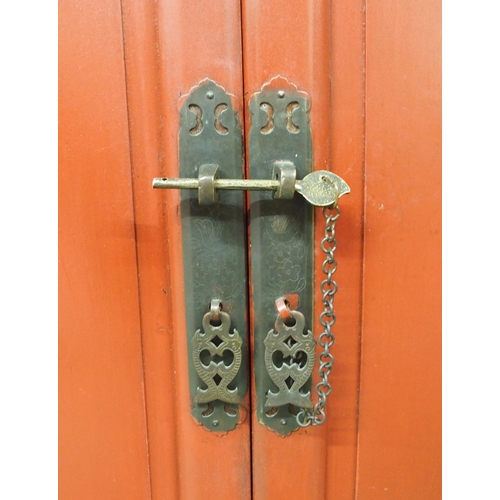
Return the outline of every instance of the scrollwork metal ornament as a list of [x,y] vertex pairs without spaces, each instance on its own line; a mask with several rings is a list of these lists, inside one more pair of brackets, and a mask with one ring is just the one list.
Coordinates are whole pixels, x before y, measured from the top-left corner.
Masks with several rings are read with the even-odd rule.
[[[206,389],[198,386],[196,395],[193,402],[197,404],[210,403],[217,400],[238,405],[242,401],[237,387],[229,388],[229,384],[235,379],[242,362],[242,339],[235,328],[231,334],[229,331],[231,322],[230,315],[220,310],[218,324],[211,320],[211,313],[206,313],[202,320],[204,331],[197,330],[192,340],[193,348],[193,365],[202,382],[206,385]],[[207,353],[211,356],[206,356],[206,362],[204,362],[203,353]]]
[[266,368],[271,379],[278,389],[277,393],[270,389],[267,394],[266,407],[277,407],[290,404],[300,408],[312,408],[310,391],[301,391],[310,378],[314,367],[315,342],[311,331],[306,329],[304,316],[299,311],[289,311],[294,324],[288,325],[279,314],[276,320],[275,327],[276,331],[271,330],[264,341],[265,347],[265,360]]

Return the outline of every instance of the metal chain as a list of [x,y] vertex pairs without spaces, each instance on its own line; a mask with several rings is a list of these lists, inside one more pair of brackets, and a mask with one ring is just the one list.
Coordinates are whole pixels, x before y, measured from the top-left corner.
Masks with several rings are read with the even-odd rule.
[[297,423],[302,427],[321,425],[326,419],[325,409],[328,395],[333,391],[328,379],[335,360],[330,352],[335,339],[331,330],[336,320],[334,309],[334,297],[338,288],[337,283],[333,280],[333,276],[337,269],[337,263],[334,256],[337,245],[335,237],[335,224],[340,215],[340,210],[337,206],[323,207],[323,214],[326,221],[324,237],[320,246],[326,257],[322,265],[322,269],[326,276],[320,285],[324,310],[320,313],[319,320],[324,329],[318,339],[318,343],[323,349],[319,356],[319,374],[321,381],[315,386],[318,399],[312,410],[301,409],[296,416]]

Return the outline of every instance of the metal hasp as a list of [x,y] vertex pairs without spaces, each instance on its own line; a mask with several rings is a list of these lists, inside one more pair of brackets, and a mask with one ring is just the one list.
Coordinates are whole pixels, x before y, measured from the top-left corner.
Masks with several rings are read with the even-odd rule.
[[[222,191],[217,197],[207,189],[199,200],[197,191],[181,190],[181,211],[184,270],[184,286],[191,401],[191,411],[196,420],[211,431],[226,432],[235,428],[240,418],[240,405],[248,387],[247,308],[247,285],[246,226],[243,193],[234,191]],[[243,156],[241,127],[229,94],[213,81],[206,80],[193,89],[183,102],[180,111],[179,154],[179,177],[197,177],[202,185],[209,185],[214,177],[242,179],[243,170]],[[207,319],[207,312],[210,308],[213,317],[214,303],[223,304],[219,319]]]
[[[276,321],[275,301],[282,296],[295,301],[304,319],[304,328],[313,329],[313,287],[314,283],[313,266],[313,207],[300,196],[282,200],[274,199],[272,192],[255,192],[250,193],[250,221],[252,292],[255,385],[256,389],[256,411],[259,422],[283,436],[298,428],[296,416],[300,408],[292,403],[277,404],[268,398],[272,395],[281,391],[266,366],[266,340]],[[261,90],[251,97],[249,105],[252,115],[249,142],[250,178],[255,179],[270,179],[276,176],[276,163],[290,162],[295,166],[297,179],[304,179],[313,169],[312,141],[309,120],[309,99],[306,93],[298,91],[295,85],[280,76],[263,85]],[[301,364],[301,353],[294,353],[282,361],[290,366]],[[311,391],[311,376],[300,389],[304,394]]]

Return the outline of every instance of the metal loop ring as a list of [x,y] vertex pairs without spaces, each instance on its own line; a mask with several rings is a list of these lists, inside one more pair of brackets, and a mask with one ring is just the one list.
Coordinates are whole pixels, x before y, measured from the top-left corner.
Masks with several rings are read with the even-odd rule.
[[[328,290],[327,286],[333,285],[334,281],[328,281],[328,279],[326,279],[321,282],[320,287],[321,291],[324,292],[327,290]],[[325,289],[326,287],[326,290]]]
[[320,246],[321,250],[325,253],[329,253],[327,252],[330,250],[325,247],[325,243],[327,243],[327,239],[326,238],[322,240],[321,239]]
[[333,316],[333,312],[330,310],[325,310],[321,312],[320,316],[320,320],[324,320],[322,319],[326,317],[328,318],[331,318]]
[[325,409],[319,408],[315,411],[317,411],[317,414],[315,414],[314,419],[313,425],[318,425],[322,424],[326,420],[326,416],[324,410]]
[[[322,364],[325,363],[325,364],[332,363],[333,363],[333,356],[328,352],[324,351],[319,354],[318,358]],[[325,358],[327,358],[327,361],[325,361]]]
[[[324,378],[328,377],[329,374],[332,368],[334,363],[333,362],[329,362],[327,363],[320,363],[320,366],[318,371],[321,377]],[[327,387],[328,384],[325,384],[323,380],[322,388],[323,387]]]
[[325,401],[328,393],[328,386],[322,385],[318,385],[320,386],[316,386],[316,390],[317,394],[322,396]]
[[332,391],[332,387],[328,384],[324,384],[324,382],[321,382],[317,384],[316,387],[317,392],[319,392],[323,393],[325,397],[329,396],[330,395]]
[[[328,279],[331,279],[331,277],[336,269],[336,263],[334,260],[330,262],[326,260],[325,260],[322,265],[322,271],[326,274],[328,274]],[[329,270],[327,266],[331,266]]]
[[[305,410],[303,409],[302,409],[297,413],[296,418],[297,424],[301,427],[306,427],[310,425],[311,423],[311,416],[307,414]],[[302,422],[301,420],[302,417]]]
[[275,303],[278,313],[285,324],[287,325],[294,322],[295,320],[292,315],[290,310],[288,301],[283,297],[279,297],[281,298],[276,299]]
[[330,336],[326,336],[318,339],[318,344],[323,348],[329,348],[334,342],[334,338],[331,334]]
[[222,304],[220,300],[218,299],[212,299],[210,306],[210,321],[219,321],[220,319],[220,314],[219,314],[222,309]]

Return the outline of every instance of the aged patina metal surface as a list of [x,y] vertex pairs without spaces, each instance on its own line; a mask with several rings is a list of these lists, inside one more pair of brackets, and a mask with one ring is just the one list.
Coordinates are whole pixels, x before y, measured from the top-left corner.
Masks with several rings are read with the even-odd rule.
[[290,311],[291,320],[293,324],[287,325],[281,316],[277,316],[274,330],[269,331],[264,341],[265,347],[265,361],[267,371],[272,381],[279,389],[275,392],[270,389],[267,393],[265,407],[276,407],[291,404],[298,408],[312,408],[311,391],[300,391],[310,378],[315,362],[314,355],[316,343],[310,330],[306,330],[304,316],[297,311]]
[[[239,404],[247,391],[248,379],[247,316],[246,226],[243,205],[243,193],[239,191],[226,191],[217,193],[218,202],[210,205],[199,205],[197,191],[183,190],[181,194],[181,206],[185,302],[192,415],[209,430],[220,432],[229,431],[236,426],[241,414]],[[243,159],[241,126],[228,94],[213,81],[206,80],[192,90],[182,104],[179,143],[180,178],[198,178],[201,165],[208,165],[204,175],[216,174],[222,179],[227,178],[242,179]],[[234,350],[224,349],[222,353],[205,349],[199,352],[195,331],[210,329],[202,322],[214,299],[220,301],[223,312],[228,313],[230,320],[227,336],[236,331],[241,339],[241,350],[237,355]],[[236,356],[239,360],[239,368],[227,387],[233,396],[230,402],[221,397],[206,403],[201,395],[212,386],[198,373],[206,367],[207,376],[215,363],[236,361]],[[220,375],[216,374],[211,378],[217,386],[223,383]],[[203,364],[195,366],[194,360],[197,355]]]
[[[208,428],[224,431],[234,428],[238,420],[238,405],[247,389],[246,334],[246,250],[243,196],[234,190],[252,190],[250,215],[251,221],[252,265],[257,413],[260,422],[283,435],[295,430],[299,423],[296,417],[300,409],[312,407],[310,398],[311,372],[314,365],[314,340],[308,325],[312,325],[313,293],[313,213],[311,205],[335,207],[339,197],[349,192],[349,187],[341,178],[327,171],[312,172],[312,144],[308,113],[310,104],[307,95],[285,79],[278,76],[250,99],[252,122],[250,134],[250,179],[242,179],[241,129],[229,97],[222,88],[208,80],[196,87],[184,101],[181,110],[180,151],[180,179],[157,178],[153,180],[153,188],[183,188],[181,206],[188,336],[195,331],[189,350],[190,387],[195,418]],[[290,312],[299,327],[283,323],[283,316],[276,321],[277,337],[271,327],[276,317],[275,305],[285,301],[284,297],[292,297],[299,309]],[[214,323],[214,304],[220,304],[226,319],[221,323]],[[289,330],[291,334],[281,339],[283,332]],[[202,320],[204,333],[198,328]],[[278,307],[281,316],[285,309]]]
[[[271,378],[265,363],[265,338],[274,327],[277,313],[274,302],[280,297],[291,295],[298,299],[298,309],[305,317],[305,328],[311,329],[313,322],[313,209],[306,200],[297,194],[291,199],[274,199],[272,192],[252,192],[250,196],[252,295],[254,346],[255,384],[257,396],[257,418],[264,425],[281,434],[288,434],[298,427],[295,415],[300,409],[291,404],[269,407],[265,405],[271,391],[275,393],[280,390]],[[302,179],[313,170],[312,142],[309,121],[309,97],[283,78],[273,80],[252,96],[249,104],[252,117],[249,141],[250,179],[271,179],[276,162],[291,162],[295,165],[297,179]],[[312,384],[309,379],[302,388],[303,392],[309,392]],[[301,359],[292,357],[287,361],[300,364]]]
[[197,330],[192,341],[193,347],[193,364],[198,375],[207,388],[197,387],[197,393],[194,402],[198,404],[203,403],[210,403],[218,400],[228,403],[239,404],[241,397],[238,392],[238,386],[232,389],[228,387],[237,374],[242,362],[242,356],[241,352],[242,340],[235,328],[232,333],[229,332],[231,320],[229,315],[221,311],[216,319],[211,319],[212,313],[208,311],[203,318],[203,331]]

